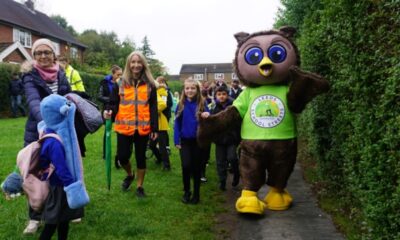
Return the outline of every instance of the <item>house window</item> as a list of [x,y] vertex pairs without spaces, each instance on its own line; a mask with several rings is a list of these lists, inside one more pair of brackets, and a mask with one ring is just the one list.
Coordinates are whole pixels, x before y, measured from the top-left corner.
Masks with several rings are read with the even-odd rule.
[[214,75],[214,79],[217,80],[224,80],[224,73],[215,73]]
[[75,47],[71,47],[70,50],[70,57],[73,59],[77,59],[78,57],[78,49]]
[[204,75],[202,74],[194,74],[194,80],[203,80],[204,79]]
[[236,73],[232,73],[231,77],[232,75],[232,80],[237,79],[238,79],[238,77]]
[[25,47],[30,48],[32,45],[32,37],[30,32],[22,31],[24,30],[16,29],[14,27],[13,32],[13,40],[14,42],[18,41]]

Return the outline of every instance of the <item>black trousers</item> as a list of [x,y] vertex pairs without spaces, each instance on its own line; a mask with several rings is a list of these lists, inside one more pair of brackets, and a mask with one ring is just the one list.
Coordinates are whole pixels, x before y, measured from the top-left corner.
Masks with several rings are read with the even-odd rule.
[[146,159],[145,154],[149,137],[149,135],[145,135],[143,136],[139,135],[138,131],[135,131],[134,136],[128,136],[117,133],[117,154],[119,161],[123,166],[129,163],[130,158],[132,154],[133,148],[134,143],[135,151],[136,165],[137,169],[146,169]]
[[[156,157],[158,162],[163,162],[164,169],[165,168],[170,168],[170,162],[169,155],[167,150],[168,136],[168,132],[166,131],[159,131],[158,134],[158,138],[155,140],[154,141],[150,140],[150,147]],[[158,149],[157,146],[157,142],[158,144]]]
[[216,152],[217,171],[219,178],[220,182],[225,183],[227,178],[227,175],[228,163],[232,163],[231,164],[232,169],[235,176],[239,176],[239,170],[237,152],[237,146],[233,144],[228,145],[222,144],[216,144]]
[[190,178],[193,177],[193,197],[198,198],[200,197],[200,183],[201,169],[202,151],[199,147],[195,139],[181,139],[181,146],[180,153],[182,168],[182,173],[184,189],[185,192],[190,192]]
[[67,222],[62,222],[58,224],[45,224],[44,228],[41,234],[39,239],[42,240],[51,240],[52,237],[56,230],[58,231],[58,240],[64,240],[68,239],[69,224],[68,220]]
[[206,177],[206,167],[209,162],[211,149],[211,144],[209,144],[200,151],[202,151],[201,164],[201,177]]

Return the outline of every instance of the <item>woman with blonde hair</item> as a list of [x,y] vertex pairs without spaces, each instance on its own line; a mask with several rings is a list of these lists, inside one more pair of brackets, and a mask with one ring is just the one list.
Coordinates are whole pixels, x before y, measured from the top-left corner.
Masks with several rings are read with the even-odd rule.
[[136,194],[139,198],[145,196],[143,185],[146,169],[146,159],[145,154],[149,138],[153,140],[157,139],[158,123],[157,94],[154,79],[150,71],[148,63],[146,59],[141,52],[133,51],[127,58],[126,63],[122,77],[118,83],[114,83],[109,102],[105,107],[104,116],[105,119],[115,118],[114,130],[117,132],[117,154],[119,163],[126,172],[127,175],[122,184],[122,190],[127,191],[135,177],[129,160],[132,153],[133,143],[135,146],[135,155],[137,171],[137,185]]

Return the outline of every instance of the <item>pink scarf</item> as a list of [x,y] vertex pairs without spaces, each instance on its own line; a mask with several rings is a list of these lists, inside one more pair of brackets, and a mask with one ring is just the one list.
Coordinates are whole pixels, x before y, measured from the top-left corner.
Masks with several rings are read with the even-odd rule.
[[47,83],[51,83],[56,82],[59,69],[59,65],[58,64],[54,64],[53,66],[48,68],[44,68],[40,67],[37,63],[34,63],[34,67],[39,73],[39,74],[43,80]]

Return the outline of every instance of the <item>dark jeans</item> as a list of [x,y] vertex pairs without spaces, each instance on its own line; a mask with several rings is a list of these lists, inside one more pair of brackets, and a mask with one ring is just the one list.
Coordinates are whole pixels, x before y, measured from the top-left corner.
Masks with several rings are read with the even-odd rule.
[[217,171],[219,178],[220,182],[225,183],[227,178],[227,175],[228,163],[231,163],[231,165],[234,175],[237,176],[239,175],[238,159],[237,154],[237,146],[232,144],[233,145],[230,145],[216,144],[216,153]]
[[204,148],[202,149],[201,164],[201,177],[206,177],[206,167],[209,162],[211,149],[211,143]]
[[133,143],[135,148],[135,153],[136,163],[137,169],[146,169],[146,159],[145,154],[149,137],[149,135],[141,136],[138,133],[136,130],[133,136],[128,136],[117,133],[117,153],[118,159],[121,165],[127,165],[132,154]]
[[45,224],[44,228],[41,234],[39,239],[42,240],[51,240],[52,237],[56,230],[57,230],[58,234],[58,240],[63,240],[68,239],[69,224],[68,220],[67,222],[62,222],[58,224]]
[[[170,163],[169,156],[166,146],[167,148],[168,138],[168,132],[166,131],[159,131],[158,134],[158,138],[155,140],[154,141],[150,140],[150,144],[149,146],[153,152],[158,162],[163,162],[163,163],[164,168],[170,168]],[[158,149],[157,146],[157,142],[158,144]]]
[[197,144],[196,139],[181,139],[181,146],[180,153],[182,168],[182,173],[184,189],[185,192],[190,192],[190,178],[193,177],[193,186],[194,184],[193,193],[193,198],[199,198],[200,194],[200,186],[201,164],[201,160],[202,152]]
[[15,96],[11,96],[11,105],[12,115],[13,117],[17,117],[18,108],[20,111],[22,116],[24,116],[26,115],[24,105],[23,107],[22,101],[22,97],[21,95],[17,95]]

